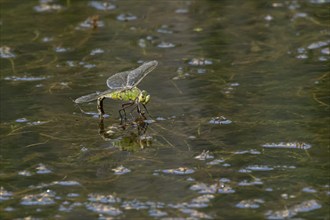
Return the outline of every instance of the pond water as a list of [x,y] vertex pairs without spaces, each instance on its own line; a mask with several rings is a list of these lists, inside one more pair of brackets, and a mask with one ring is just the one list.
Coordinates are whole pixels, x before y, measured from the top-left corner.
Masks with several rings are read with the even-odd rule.
[[[329,179],[329,116],[330,2],[326,0],[251,1],[163,0],[58,1],[44,0],[37,1],[1,0],[1,43],[0,48],[1,76],[0,80],[1,90],[0,219],[286,219],[329,219],[330,186]],[[103,102],[106,116],[102,122],[98,117],[96,102],[76,104],[72,101],[83,95],[107,89],[106,79],[115,73],[133,69],[149,60],[158,60],[158,66],[139,84],[139,88],[147,90],[152,97],[147,107],[150,114],[142,131],[132,124],[138,119],[134,109],[128,118],[129,125],[125,131],[119,127],[121,102],[107,99]]]

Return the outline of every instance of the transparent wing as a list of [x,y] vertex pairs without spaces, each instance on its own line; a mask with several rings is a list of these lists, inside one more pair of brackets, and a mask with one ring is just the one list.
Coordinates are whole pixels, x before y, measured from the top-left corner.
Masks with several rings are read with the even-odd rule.
[[107,85],[110,89],[119,90],[131,88],[139,84],[145,76],[153,70],[157,66],[158,62],[156,61],[151,61],[143,64],[139,67],[135,69],[130,71],[120,72],[112,76],[107,79]]
[[115,90],[106,90],[108,91],[101,92],[97,92],[83,96],[80,97],[74,100],[75,103],[80,104],[78,103],[83,103],[93,101],[99,98],[100,97],[101,97],[114,91]]

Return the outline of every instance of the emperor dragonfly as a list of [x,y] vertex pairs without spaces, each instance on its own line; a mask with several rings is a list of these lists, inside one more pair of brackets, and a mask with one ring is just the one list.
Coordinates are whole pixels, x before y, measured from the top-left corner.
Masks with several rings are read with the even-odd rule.
[[92,101],[97,100],[97,107],[100,117],[103,118],[103,114],[105,113],[103,109],[103,99],[108,98],[115,100],[121,100],[125,102],[119,112],[122,121],[123,118],[121,112],[123,111],[125,114],[125,121],[126,117],[125,109],[130,106],[136,104],[139,115],[141,112],[139,105],[141,103],[147,112],[146,105],[150,100],[150,96],[145,90],[141,90],[136,87],[144,78],[150,72],[155,69],[158,64],[156,60],[144,63],[137,68],[129,71],[119,72],[108,78],[106,83],[109,88],[108,90],[101,92],[97,92],[80,97],[73,101],[76,103],[83,103]]

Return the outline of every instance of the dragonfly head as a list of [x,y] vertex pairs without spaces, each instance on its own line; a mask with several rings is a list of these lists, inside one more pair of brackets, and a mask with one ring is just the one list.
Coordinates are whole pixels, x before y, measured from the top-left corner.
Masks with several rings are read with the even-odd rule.
[[150,95],[144,90],[143,89],[139,95],[138,100],[138,101],[143,104],[145,105],[149,102],[150,98]]

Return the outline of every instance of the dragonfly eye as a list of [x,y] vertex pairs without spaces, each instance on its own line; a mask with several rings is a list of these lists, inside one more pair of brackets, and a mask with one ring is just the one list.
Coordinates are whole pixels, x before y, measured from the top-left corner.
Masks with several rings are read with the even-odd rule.
[[150,95],[149,94],[148,95],[146,91],[142,91],[140,94],[139,98],[139,102],[141,102],[143,104],[147,104],[148,103],[150,99]]

